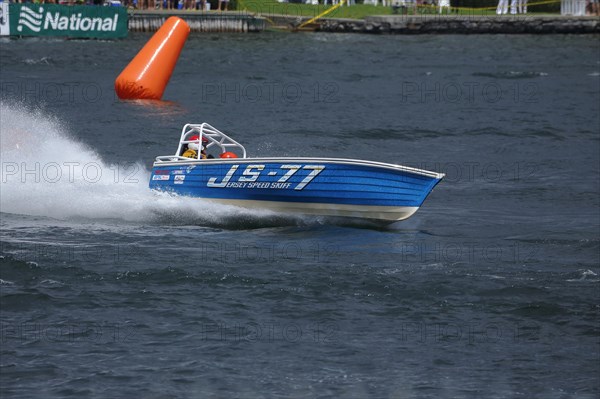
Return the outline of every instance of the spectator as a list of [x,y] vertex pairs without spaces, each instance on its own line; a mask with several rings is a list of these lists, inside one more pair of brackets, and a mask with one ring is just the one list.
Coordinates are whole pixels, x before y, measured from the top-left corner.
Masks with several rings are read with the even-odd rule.
[[500,15],[507,14],[508,10],[508,0],[499,0],[498,6],[497,7],[496,14]]
[[450,0],[439,0],[439,14],[442,14],[443,11],[445,11],[447,15],[448,14],[450,9]]
[[519,0],[518,11],[518,12],[522,14],[526,14],[527,12],[527,1],[529,0]]

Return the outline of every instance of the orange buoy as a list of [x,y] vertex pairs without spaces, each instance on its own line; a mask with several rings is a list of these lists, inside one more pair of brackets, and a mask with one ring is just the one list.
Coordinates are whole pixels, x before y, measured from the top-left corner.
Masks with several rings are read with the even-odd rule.
[[189,25],[179,17],[170,17],[131,61],[115,80],[115,91],[120,99],[149,99],[160,100],[173,71],[176,63],[190,31]]
[[232,152],[225,152],[221,154],[218,156],[221,158],[238,158],[236,154]]

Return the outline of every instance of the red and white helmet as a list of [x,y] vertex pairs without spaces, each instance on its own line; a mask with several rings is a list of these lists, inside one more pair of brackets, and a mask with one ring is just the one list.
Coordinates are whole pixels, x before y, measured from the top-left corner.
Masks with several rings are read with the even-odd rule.
[[[198,151],[199,147],[197,142],[190,142],[192,143],[188,143],[188,148]],[[202,139],[202,143],[203,147],[201,148],[205,148],[208,143],[208,139],[204,137]],[[200,138],[199,137],[198,135],[194,135],[189,138],[190,141],[196,141]]]

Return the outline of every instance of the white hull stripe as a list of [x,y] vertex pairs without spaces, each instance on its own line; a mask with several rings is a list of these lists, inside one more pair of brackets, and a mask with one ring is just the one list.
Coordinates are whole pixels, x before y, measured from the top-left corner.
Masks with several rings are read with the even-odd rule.
[[295,213],[311,215],[342,217],[351,217],[369,219],[386,220],[392,222],[406,219],[415,213],[419,208],[415,207],[379,206],[317,203],[304,203],[272,201],[241,200],[223,199],[215,199],[201,198],[204,200],[229,205],[252,209],[266,209],[277,212],[286,213]]

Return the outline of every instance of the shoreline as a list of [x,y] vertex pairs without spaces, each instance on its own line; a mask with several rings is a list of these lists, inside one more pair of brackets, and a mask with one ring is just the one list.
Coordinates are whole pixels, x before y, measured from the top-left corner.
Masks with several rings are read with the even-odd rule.
[[[384,34],[573,34],[581,34],[600,33],[600,18],[593,16],[577,17],[545,14],[541,15],[530,14],[526,15],[488,15],[484,16],[428,14],[424,15],[378,15],[368,16],[363,19],[322,18],[301,29],[303,31]],[[129,10],[129,32],[155,32],[169,16],[177,16],[185,20],[190,26],[192,32],[260,32],[266,30],[294,31],[301,24],[311,19],[307,16],[294,16],[274,14],[257,15],[247,12],[236,11]]]
[[595,17],[535,16],[434,16],[405,16],[369,16],[357,23],[351,20],[325,20],[320,28],[321,31],[336,32],[379,33],[398,34],[560,34],[575,33],[579,34],[600,33],[600,19]]

